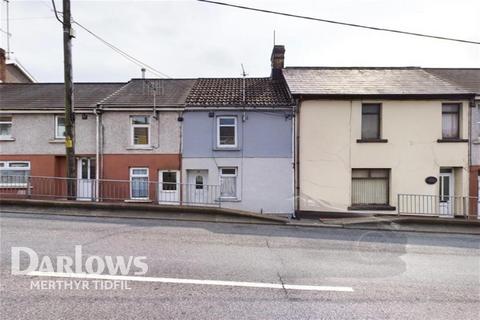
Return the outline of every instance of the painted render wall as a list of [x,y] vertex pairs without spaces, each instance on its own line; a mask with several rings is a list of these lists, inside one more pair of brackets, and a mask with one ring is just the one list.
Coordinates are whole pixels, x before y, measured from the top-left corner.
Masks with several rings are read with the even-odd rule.
[[[273,112],[256,112],[252,111],[246,112],[246,120],[242,121],[242,112],[234,111],[216,111],[214,117],[209,117],[208,112],[197,112],[192,111],[184,113],[183,148],[183,157],[241,157],[243,152],[243,157],[261,157],[292,158],[292,127],[291,118],[285,119],[285,113],[281,111]],[[236,116],[238,127],[238,147],[233,150],[224,151],[216,148],[217,143],[216,120],[218,116]]]
[[[242,112],[234,111],[215,111],[214,117],[209,117],[208,111],[190,111],[184,113],[183,147],[182,158],[182,171],[183,181],[187,182],[187,170],[208,170],[208,184],[219,185],[219,167],[238,167],[237,182],[237,201],[222,201],[222,207],[269,213],[293,213],[293,167],[292,144],[292,122],[291,117],[285,117],[284,111],[266,112],[246,111],[246,121],[242,121]],[[216,120],[218,116],[236,116],[238,127],[238,147],[232,150],[220,150],[216,147],[217,143]]]
[[[301,103],[300,112],[300,210],[329,211],[346,211],[351,202],[351,168],[391,168],[390,187],[390,205],[396,206],[396,194],[402,193],[438,195],[438,183],[428,186],[423,180],[428,176],[439,176],[440,167],[456,167],[455,171],[457,188],[456,195],[466,195],[468,191],[468,143],[438,143],[437,139],[441,139],[442,125],[441,111],[442,101],[371,101],[308,100]],[[382,138],[388,139],[388,143],[356,143],[361,136],[361,102],[382,102]],[[468,101],[458,101],[463,103],[461,130],[462,138],[468,138]]]
[[107,111],[102,116],[102,121],[104,128],[104,154],[123,154],[127,153],[132,154],[179,154],[180,152],[181,122],[178,122],[179,112],[159,112],[159,120],[150,117],[150,137],[151,147],[147,148],[140,148],[131,146],[131,135],[130,116],[137,115],[152,115],[152,112],[131,112]]
[[[11,114],[12,118],[12,137],[15,141],[0,141],[0,152],[4,155],[32,154],[63,155],[65,152],[64,140],[55,140],[55,114]],[[89,113],[86,120],[82,119],[81,114],[76,114],[76,127],[77,137],[75,146],[76,148],[76,153],[80,155],[95,154],[95,116]]]
[[187,178],[187,171],[197,169],[208,170],[208,180],[205,184],[212,185],[219,185],[219,167],[238,167],[237,186],[237,191],[238,199],[235,201],[223,201],[221,207],[257,212],[270,213],[280,213],[287,214],[293,212],[293,177],[292,160],[288,158],[230,158],[182,158],[182,174],[185,183]]

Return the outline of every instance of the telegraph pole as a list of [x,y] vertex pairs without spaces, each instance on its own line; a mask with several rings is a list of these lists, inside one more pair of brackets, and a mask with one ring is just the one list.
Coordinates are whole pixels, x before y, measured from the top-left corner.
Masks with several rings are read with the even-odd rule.
[[64,58],[64,71],[65,93],[65,140],[67,169],[67,176],[68,180],[67,187],[68,199],[75,199],[76,195],[76,165],[74,136],[75,132],[75,117],[73,105],[73,91],[72,68],[72,61],[71,44],[73,36],[73,32],[71,26],[71,13],[70,0],[63,0],[63,36]]

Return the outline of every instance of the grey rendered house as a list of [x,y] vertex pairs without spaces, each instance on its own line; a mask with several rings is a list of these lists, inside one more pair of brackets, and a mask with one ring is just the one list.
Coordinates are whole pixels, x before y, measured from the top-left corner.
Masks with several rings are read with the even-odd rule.
[[[64,139],[64,83],[5,83],[0,85],[0,178],[6,175],[64,177],[66,172],[66,165]],[[77,138],[75,142],[76,153],[79,160],[79,178],[82,174],[81,159],[90,159],[95,158],[96,148],[96,122],[97,116],[94,111],[98,102],[122,87],[126,83],[75,83],[74,87],[76,128]],[[90,177],[95,178],[95,160],[90,165],[91,173]]]
[[282,78],[278,78],[274,77],[264,78],[222,78],[198,79],[188,96],[184,113],[182,159],[182,174],[186,183],[196,185],[195,189],[186,191],[185,197],[197,197],[196,193],[201,193],[204,184],[219,185],[219,198],[222,207],[246,210],[262,213],[278,213],[289,214],[293,213],[293,151],[292,147],[293,113],[292,100]]

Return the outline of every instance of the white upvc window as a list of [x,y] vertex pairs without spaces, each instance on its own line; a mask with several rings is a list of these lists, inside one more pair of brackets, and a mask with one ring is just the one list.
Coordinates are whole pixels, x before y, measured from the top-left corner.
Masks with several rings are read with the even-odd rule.
[[217,118],[217,147],[222,148],[233,148],[237,147],[237,118],[233,116],[222,116]]
[[130,117],[131,131],[131,146],[141,146],[145,147],[150,145],[150,116],[141,115],[141,116],[138,115]]
[[149,197],[149,168],[130,168],[130,199],[148,199]]
[[389,195],[390,173],[390,169],[352,169],[352,201],[351,199],[352,206],[373,205],[389,205]]
[[56,115],[55,118],[55,139],[65,139],[65,116],[63,115]]
[[11,138],[12,120],[12,116],[0,116],[0,139],[9,139]]
[[9,187],[19,188],[23,188],[27,187],[27,182],[30,175],[31,169],[29,161],[0,161],[0,187],[4,187],[11,188]]
[[223,168],[219,168],[220,172],[219,171],[220,179],[220,199],[237,199],[237,167],[225,167]]

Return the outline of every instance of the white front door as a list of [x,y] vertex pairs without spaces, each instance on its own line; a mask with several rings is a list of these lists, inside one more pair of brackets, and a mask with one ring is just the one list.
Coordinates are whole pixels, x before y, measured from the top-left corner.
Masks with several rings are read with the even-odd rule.
[[211,201],[207,184],[208,170],[187,170],[187,185],[185,186],[187,198],[186,201],[187,204],[207,204],[211,203]]
[[95,179],[96,171],[95,164],[95,159],[89,158],[79,158],[77,161],[77,200],[92,201],[94,197],[95,193]]
[[454,194],[454,189],[453,172],[441,172],[439,182],[439,210],[440,210],[439,214],[443,216],[452,216],[453,218],[454,212],[454,205],[455,201]]
[[180,182],[179,184],[180,175],[179,171],[173,170],[159,170],[158,202],[161,204],[174,204],[178,205],[180,202],[179,192],[180,190]]

